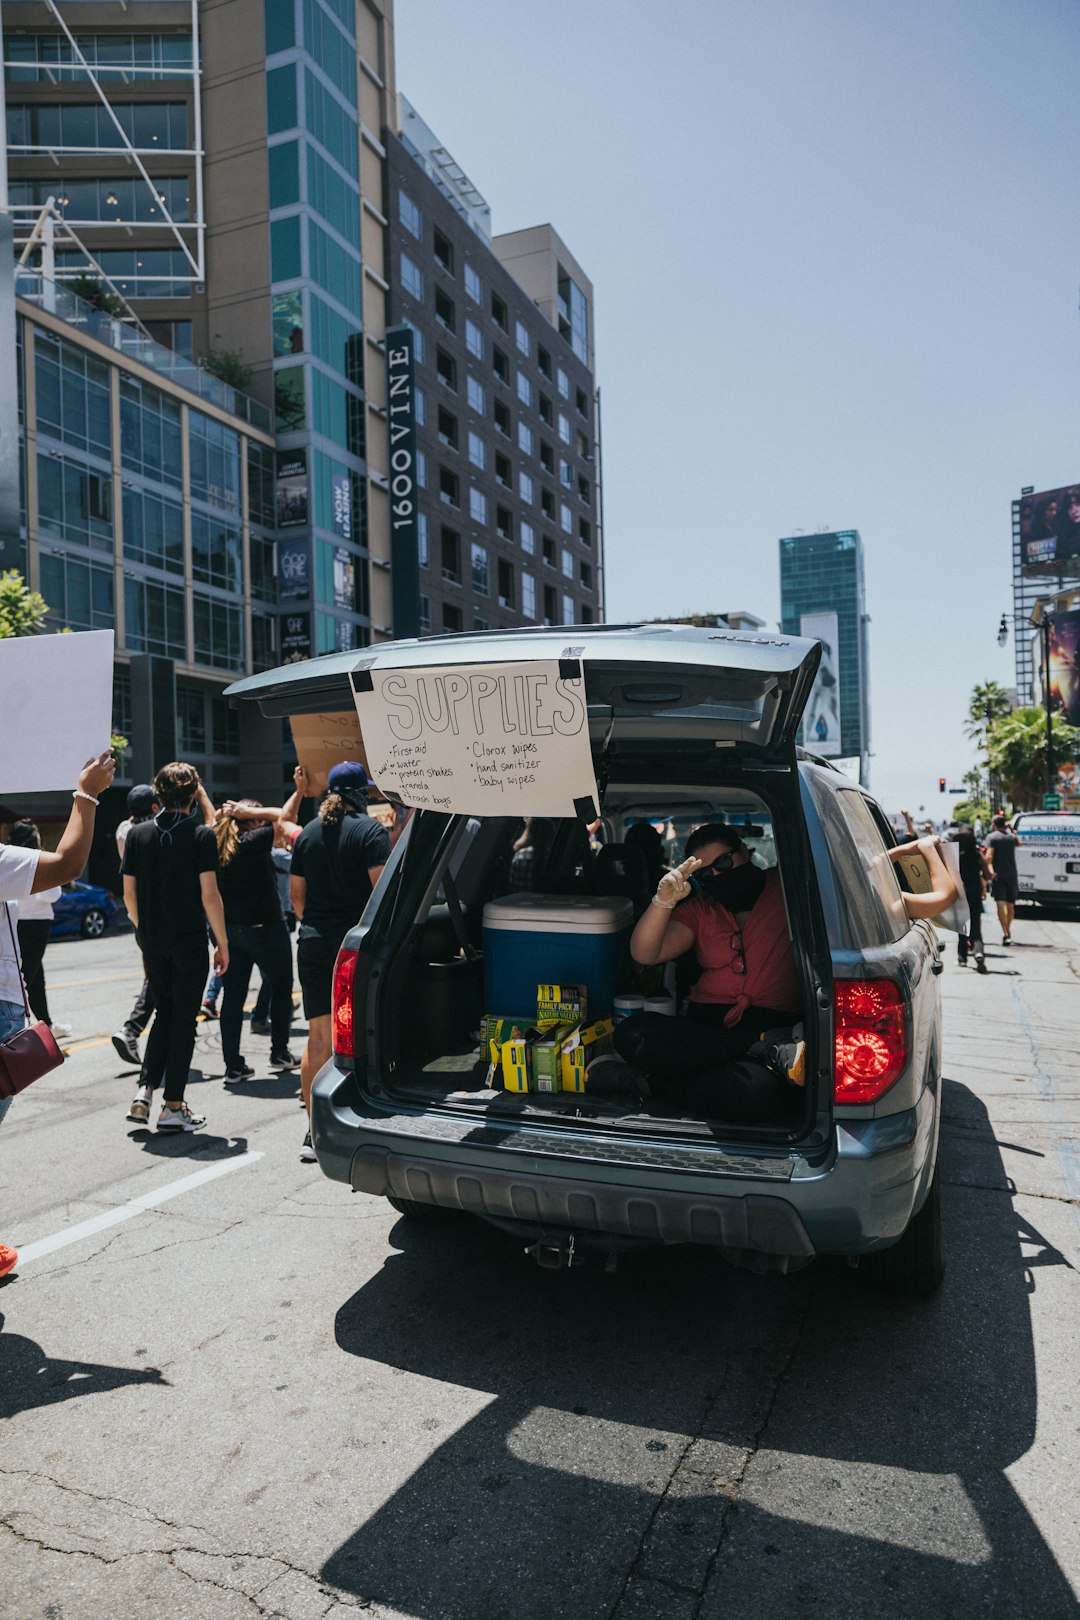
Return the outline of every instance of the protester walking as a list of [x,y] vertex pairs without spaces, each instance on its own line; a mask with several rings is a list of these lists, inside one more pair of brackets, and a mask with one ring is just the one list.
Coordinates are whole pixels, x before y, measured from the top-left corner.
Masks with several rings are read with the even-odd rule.
[[[310,1117],[310,1093],[313,1079],[331,1056],[331,1018],[332,982],[337,953],[347,932],[358,922],[391,851],[387,829],[367,814],[368,776],[360,762],[347,762],[332,766],[317,817],[302,830],[293,847],[290,889],[293,907],[300,922],[297,963],[309,1033],[301,1064],[301,1091]],[[302,1162],[315,1161],[309,1128],[300,1155]]]
[[218,853],[218,880],[223,903],[229,947],[229,965],[224,977],[220,1025],[226,1084],[249,1080],[256,1072],[243,1059],[240,1048],[244,1009],[253,966],[257,965],[270,989],[271,1052],[270,1067],[278,1072],[296,1067],[296,1060],[287,1048],[292,1014],[293,967],[290,937],[282,912],[273,857],[275,828],[283,823],[291,829],[300,798],[299,787],[283,808],[268,808],[254,800],[230,801],[224,806],[215,831]]
[[[53,922],[55,902],[60,898],[62,891],[60,885],[31,895],[20,904],[17,933],[24,980],[31,1009],[37,1019],[48,1024],[55,1037],[61,1038],[71,1033],[70,1025],[53,1022],[49,1012],[44,969],[44,955]],[[40,833],[32,821],[20,820],[12,825],[9,837],[10,844],[16,847],[41,849]]]
[[957,834],[958,855],[960,874],[970,918],[968,933],[958,935],[958,962],[961,967],[966,966],[969,954],[974,954],[977,971],[986,973],[984,943],[982,937],[982,911],[985,885],[992,879],[991,869],[970,826],[961,826]]
[[986,854],[992,869],[991,893],[997,907],[998,920],[1002,930],[1002,944],[1009,947],[1013,942],[1011,936],[1019,890],[1016,854],[1020,841],[1004,814],[998,813],[992,819],[992,829],[986,840]]
[[125,903],[134,925],[156,1009],[141,1069],[140,1086],[126,1116],[137,1124],[148,1121],[154,1090],[162,1086],[163,1100],[156,1128],[163,1132],[191,1132],[205,1127],[205,1116],[193,1114],[184,1099],[200,1003],[207,974],[207,925],[216,943],[214,967],[224,974],[229,958],[225,919],[217,881],[217,846],[212,828],[205,823],[207,799],[195,767],[179,760],[158,770],[153,787],[162,807],[153,819],[132,828],[127,837],[123,867]]
[[[153,1015],[154,1007],[152,993],[144,971],[143,982],[138,996],[121,1029],[111,1036],[112,1043],[119,1056],[132,1067],[142,1067],[138,1041]],[[117,828],[115,834],[120,861],[123,862],[127,837],[132,828],[152,818],[161,807],[151,784],[139,784],[132,788],[127,795],[127,817]]]
[[[84,765],[73,794],[73,803],[67,824],[54,853],[35,847],[0,843],[0,981],[0,1040],[5,1040],[23,1029],[26,1022],[20,959],[16,929],[20,905],[33,895],[42,893],[77,878],[85,866],[91,845],[99,796],[112,782],[116,766],[110,751]],[[10,1274],[17,1264],[17,1250],[0,1242],[0,1277]],[[0,1097],[0,1122],[4,1118],[13,1099]]]

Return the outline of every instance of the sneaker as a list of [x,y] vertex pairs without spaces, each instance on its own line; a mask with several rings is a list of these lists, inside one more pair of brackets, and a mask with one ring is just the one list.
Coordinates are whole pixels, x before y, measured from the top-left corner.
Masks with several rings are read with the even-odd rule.
[[0,1278],[9,1275],[16,1267],[18,1260],[18,1252],[12,1247],[0,1243]]
[[632,1097],[640,1099],[650,1095],[650,1089],[646,1078],[638,1069],[615,1053],[607,1053],[599,1056],[591,1061],[586,1068],[586,1094],[595,1097]]
[[1004,935],[1001,942],[1003,946],[1011,946],[1012,943],[1010,935]]
[[227,1069],[224,1079],[225,1084],[244,1082],[253,1078],[256,1070],[242,1062],[238,1067]]
[[205,1019],[210,1020],[218,1020],[218,1015],[217,1007],[214,1002],[208,1000],[204,1000],[201,1005],[200,1011]]
[[251,1033],[262,1036],[268,1036],[272,1034],[272,1029],[270,1021],[265,1019],[256,1019],[253,1015],[250,1021],[250,1027]]
[[194,1115],[186,1103],[182,1102],[176,1109],[163,1103],[157,1122],[157,1130],[163,1132],[192,1132],[200,1130],[206,1126],[206,1116]]
[[138,1090],[129,1107],[126,1119],[139,1123],[144,1123],[148,1121],[152,1098],[152,1089],[147,1086],[142,1086]]
[[111,1038],[114,1048],[118,1054],[125,1062],[134,1067],[141,1067],[141,1060],[136,1037],[125,1029],[115,1032]]
[[958,958],[957,963],[958,968],[966,968],[967,964],[967,958]]
[[766,1031],[750,1050],[749,1055],[761,1059],[772,1072],[781,1075],[794,1085],[801,1086],[805,1085],[805,1066],[806,1044],[803,1038],[803,1024],[795,1024],[791,1031],[781,1030]]
[[300,1161],[304,1163],[312,1163],[317,1162],[315,1151],[312,1144],[310,1129],[306,1134],[300,1152]]
[[50,1031],[57,1040],[63,1039],[71,1035],[73,1027],[69,1024],[61,1022],[54,1022],[50,1024]]
[[986,967],[984,950],[978,949],[975,954],[976,969],[980,973],[984,974],[988,971]]
[[280,1052],[272,1052],[269,1062],[270,1069],[277,1071],[283,1071],[293,1069],[298,1066],[298,1060],[286,1049]]

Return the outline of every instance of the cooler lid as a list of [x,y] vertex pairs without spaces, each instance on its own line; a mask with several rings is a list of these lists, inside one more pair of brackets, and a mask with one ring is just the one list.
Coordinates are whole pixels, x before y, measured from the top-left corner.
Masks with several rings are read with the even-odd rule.
[[536,893],[520,893],[487,902],[484,908],[484,927],[524,929],[542,927],[546,931],[554,931],[559,927],[571,929],[575,932],[612,933],[629,926],[633,919],[633,907],[630,899],[619,896],[593,896],[585,895],[555,896]]

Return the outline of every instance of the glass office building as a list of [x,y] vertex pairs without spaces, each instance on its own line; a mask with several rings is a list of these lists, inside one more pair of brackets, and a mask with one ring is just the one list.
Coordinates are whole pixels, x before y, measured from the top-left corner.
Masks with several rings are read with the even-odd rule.
[[[823,661],[839,687],[839,738],[826,752],[858,763],[860,781],[867,786],[870,747],[868,637],[862,539],[857,530],[794,535],[780,539],[781,624],[785,635],[818,634],[820,622],[835,614],[837,646],[830,647]],[[805,737],[806,747],[816,747],[817,737]]]

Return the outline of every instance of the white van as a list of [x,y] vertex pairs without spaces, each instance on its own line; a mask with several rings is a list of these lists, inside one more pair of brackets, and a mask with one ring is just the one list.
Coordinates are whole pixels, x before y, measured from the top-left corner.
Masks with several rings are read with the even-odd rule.
[[1016,855],[1020,899],[1037,903],[1080,906],[1080,813],[1042,811],[1021,813],[1014,818],[1013,827],[1020,840]]

